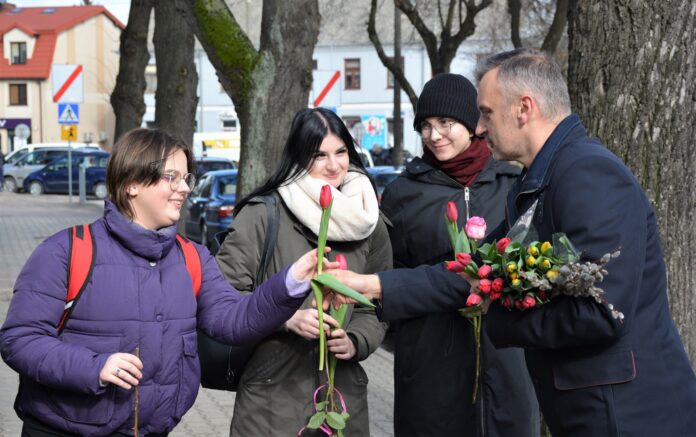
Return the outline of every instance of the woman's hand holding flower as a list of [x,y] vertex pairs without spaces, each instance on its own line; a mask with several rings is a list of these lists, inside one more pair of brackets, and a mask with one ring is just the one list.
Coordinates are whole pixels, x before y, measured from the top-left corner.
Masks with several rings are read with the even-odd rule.
[[356,353],[355,346],[352,341],[348,336],[345,330],[341,329],[336,329],[330,333],[330,338],[327,342],[328,349],[332,353],[339,359],[344,360],[348,360],[354,357]]
[[[285,323],[288,329],[306,339],[310,340],[319,339],[319,323],[317,310],[313,309],[303,309],[295,312],[295,314]],[[339,326],[338,322],[325,312],[323,315],[324,329],[327,333],[331,327],[338,328]]]

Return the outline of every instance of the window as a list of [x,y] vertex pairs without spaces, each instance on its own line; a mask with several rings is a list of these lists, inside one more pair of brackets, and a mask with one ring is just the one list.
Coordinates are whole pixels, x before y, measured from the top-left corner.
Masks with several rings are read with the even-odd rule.
[[237,120],[235,119],[223,119],[222,122],[222,128],[228,130],[235,130],[237,127]]
[[27,106],[27,84],[9,84],[10,105],[17,106]]
[[25,42],[10,42],[11,50],[11,64],[26,64],[27,60],[27,48]]
[[344,59],[345,81],[345,89],[350,90],[360,90],[360,59]]

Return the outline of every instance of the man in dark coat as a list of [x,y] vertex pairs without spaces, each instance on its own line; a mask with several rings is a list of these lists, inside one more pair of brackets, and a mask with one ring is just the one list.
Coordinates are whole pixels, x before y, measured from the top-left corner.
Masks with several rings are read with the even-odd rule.
[[[543,414],[554,436],[593,436],[646,435],[687,436],[696,433],[696,379],[669,311],[665,268],[654,211],[638,182],[622,162],[597,140],[589,138],[577,115],[571,114],[567,88],[558,64],[541,52],[524,49],[488,57],[478,68],[480,117],[477,134],[486,136],[496,159],[521,161],[525,169],[507,197],[507,220],[496,234],[501,238],[518,218],[536,203],[533,221],[541,240],[549,240],[554,232],[564,232],[575,246],[593,260],[620,247],[622,254],[607,265],[609,274],[602,284],[606,299],[625,315],[623,322],[614,318],[607,307],[587,298],[557,297],[547,304],[522,312],[492,305],[487,316],[487,334],[497,347],[520,346],[526,349],[526,360]],[[383,296],[382,306],[395,305],[405,313],[446,308],[464,301],[467,287],[442,270],[423,265],[413,270],[399,270],[368,276],[342,278],[349,285],[367,292],[371,297]],[[431,291],[416,304],[400,299],[405,294],[415,294],[417,286]]]

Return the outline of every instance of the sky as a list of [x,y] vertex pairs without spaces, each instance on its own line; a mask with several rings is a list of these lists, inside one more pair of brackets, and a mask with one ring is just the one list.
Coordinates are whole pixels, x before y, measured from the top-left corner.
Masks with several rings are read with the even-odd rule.
[[[123,23],[127,23],[130,0],[93,0],[93,5],[100,5],[105,7]],[[28,7],[71,6],[80,5],[83,3],[78,0],[7,0],[8,3],[12,3],[19,7]]]

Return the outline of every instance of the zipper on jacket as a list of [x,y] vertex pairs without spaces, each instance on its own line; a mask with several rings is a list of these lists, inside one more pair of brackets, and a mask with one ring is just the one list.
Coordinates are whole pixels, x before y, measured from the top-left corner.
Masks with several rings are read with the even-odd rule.
[[470,209],[469,202],[470,198],[469,187],[465,187],[464,190],[464,194],[466,213],[466,217],[467,221],[469,220],[470,216]]

